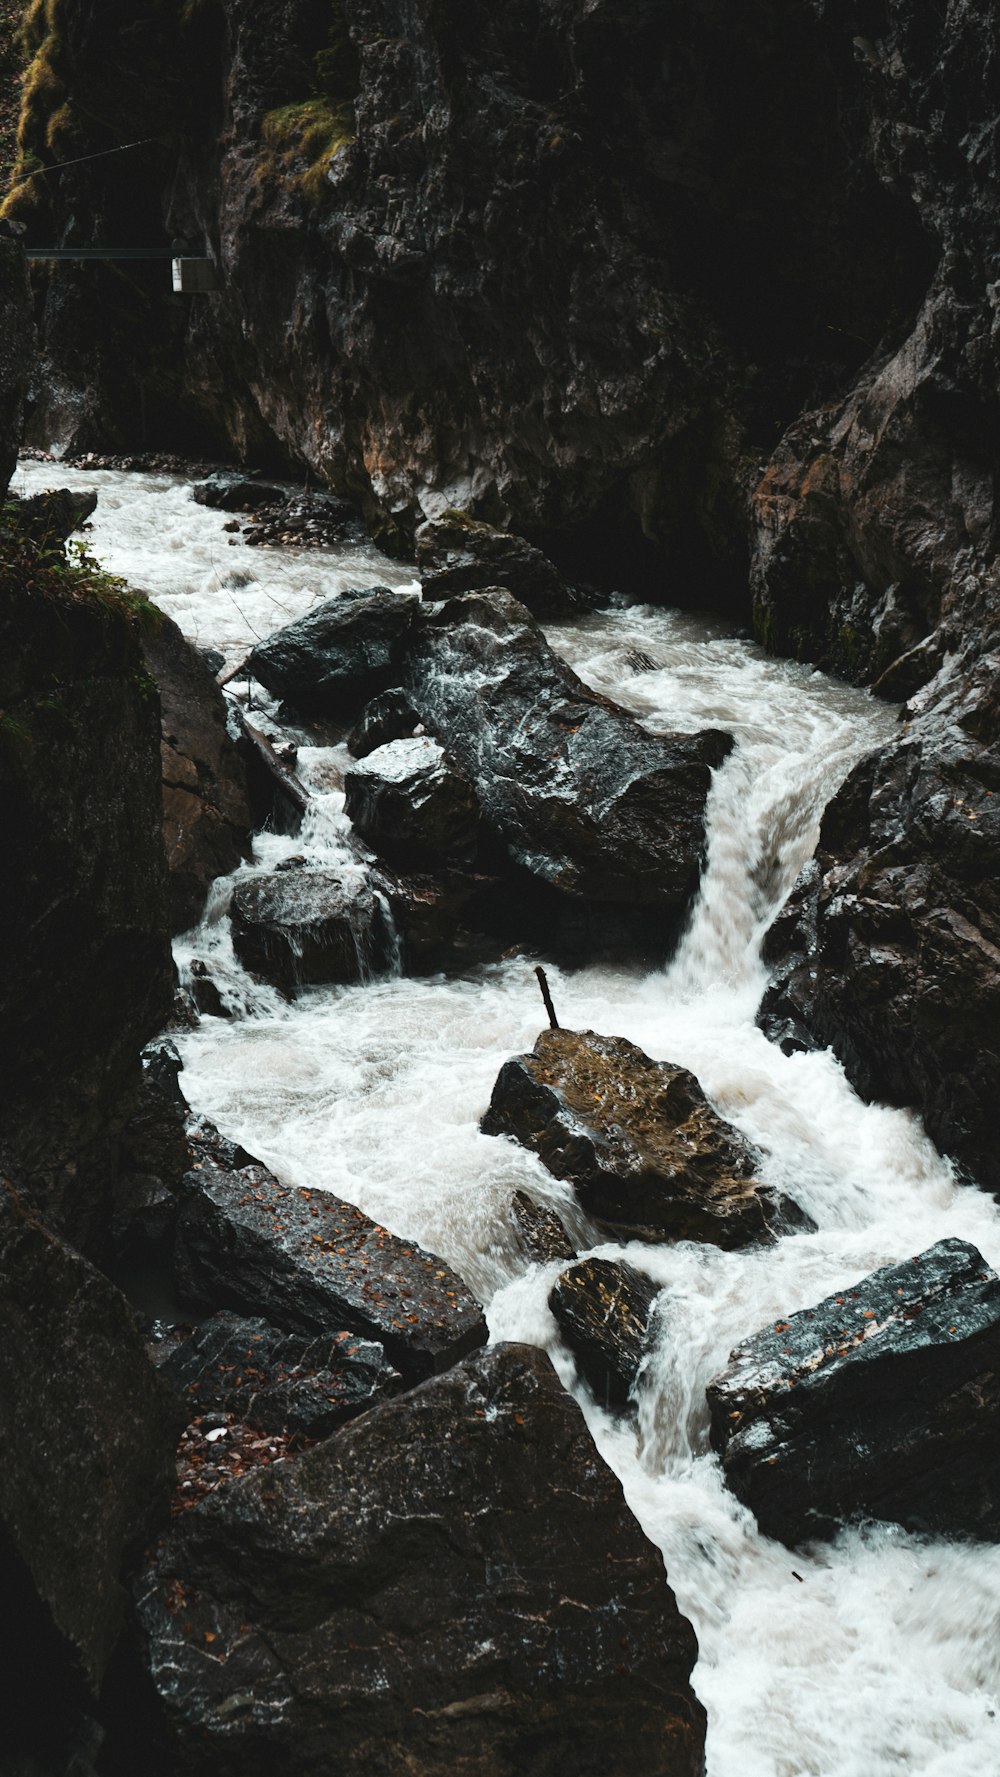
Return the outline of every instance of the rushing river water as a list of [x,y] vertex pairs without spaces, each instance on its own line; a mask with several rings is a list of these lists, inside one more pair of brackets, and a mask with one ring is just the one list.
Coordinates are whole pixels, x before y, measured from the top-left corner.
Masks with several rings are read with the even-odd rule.
[[[554,1206],[586,1248],[594,1236],[564,1190],[532,1156],[477,1130],[501,1062],[531,1045],[543,1021],[528,955],[451,978],[380,978],[360,987],[309,989],[292,1007],[244,973],[233,956],[225,917],[232,880],[217,884],[202,924],[176,946],[182,974],[197,956],[208,963],[232,1014],[179,1037],[187,1098],[291,1182],[330,1189],[453,1263],[485,1303],[493,1336],[544,1345],[581,1403],[594,1436],[646,1532],[663,1551],[672,1585],[697,1631],[701,1656],[693,1681],[709,1712],[708,1777],[985,1777],[1000,1769],[1000,1549],[915,1537],[892,1527],[846,1528],[834,1543],[793,1553],[761,1536],[751,1515],[728,1494],[708,1444],[704,1387],[742,1336],[951,1234],[967,1239],[1000,1264],[1000,1218],[990,1197],[957,1184],[911,1114],[860,1103],[830,1054],[784,1056],[753,1024],[765,981],[759,941],[812,849],[822,808],[856,759],[894,732],[893,711],[806,668],[772,660],[710,620],[642,607],[550,627],[549,639],[586,682],[613,696],[653,728],[729,727],[740,744],[716,774],[710,803],[708,860],[700,897],[674,962],[650,973],[605,965],[548,973],[562,1024],[626,1036],[654,1056],[691,1067],[714,1103],[761,1151],[761,1175],[809,1210],[819,1229],[764,1250],[727,1253],[705,1245],[597,1247],[602,1256],[625,1256],[662,1285],[662,1336],[641,1377],[638,1428],[610,1419],[579,1389],[546,1303],[556,1267],[528,1266],[509,1228],[508,1200],[518,1186]],[[222,515],[197,507],[176,477],[75,472],[27,463],[14,484],[24,492],[56,481],[99,488],[92,542],[102,562],[149,590],[191,636],[237,660],[253,640],[349,585],[413,586],[408,573],[369,550],[307,554],[230,547]],[[347,826],[339,784],[343,750],[302,747],[298,770],[314,791],[313,813],[296,839],[261,836],[248,872],[301,852],[312,862],[344,861]]]

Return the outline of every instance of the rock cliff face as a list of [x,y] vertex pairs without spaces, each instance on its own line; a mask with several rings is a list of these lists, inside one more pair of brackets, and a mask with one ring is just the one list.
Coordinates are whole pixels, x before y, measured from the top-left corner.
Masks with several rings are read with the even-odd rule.
[[[204,0],[170,27],[170,10],[146,0],[141,34],[124,0],[94,10],[63,0],[37,34],[39,63],[53,78],[33,83],[23,138],[44,162],[158,132],[158,143],[20,187],[12,207],[35,231],[96,240],[185,237],[217,263],[218,294],[172,300],[160,268],[139,277],[93,267],[53,274],[44,301],[49,373],[34,432],[83,444],[186,425],[260,457],[278,448],[363,504],[388,539],[408,540],[418,519],[453,505],[539,538],[556,532],[587,574],[669,577],[673,597],[742,596],[747,561],[742,488],[789,420],[842,387],[883,337],[894,345],[926,291],[934,258],[907,193],[883,189],[866,151],[865,89],[852,36],[883,29],[878,19],[833,16],[808,0],[699,1],[676,16],[651,0],[517,0],[501,8],[455,0],[281,0]],[[149,120],[133,115],[136,85],[148,96]]]
[[27,381],[30,339],[30,311],[26,269],[21,250],[15,241],[0,237],[0,497],[6,492],[15,463],[21,430],[22,410]]

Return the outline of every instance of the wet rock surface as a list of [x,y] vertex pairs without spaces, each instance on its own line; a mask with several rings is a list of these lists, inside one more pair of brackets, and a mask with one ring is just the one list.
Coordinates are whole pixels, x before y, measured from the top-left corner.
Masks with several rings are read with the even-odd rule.
[[734,1249],[812,1224],[786,1196],[753,1179],[754,1157],[742,1138],[713,1111],[689,1070],[654,1061],[626,1039],[560,1029],[541,1032],[532,1052],[504,1063],[481,1126],[485,1134],[511,1136],[538,1155],[553,1174],[572,1183],[581,1205],[613,1238],[646,1240],[694,1239]]
[[388,1233],[356,1208],[327,1193],[283,1186],[270,1172],[238,1151],[211,1148],[185,1179],[188,1195],[179,1219],[175,1263],[182,1299],[264,1316],[276,1326],[298,1333],[328,1335],[345,1329],[382,1344],[388,1358],[409,1383],[445,1369],[487,1339],[483,1314],[459,1278],[438,1258]]
[[253,876],[235,886],[230,907],[234,949],[250,972],[269,980],[289,998],[308,983],[362,981],[387,964],[394,942],[383,905],[360,869],[309,869],[302,867]]
[[187,1339],[175,1346],[158,1368],[189,1408],[191,1417],[222,1414],[264,1432],[302,1434],[315,1440],[328,1435],[338,1426],[400,1390],[401,1378],[387,1361],[381,1345],[343,1330],[314,1337],[280,1331],[260,1317],[246,1318],[223,1312],[210,1317]]
[[166,1514],[173,1477],[173,1451],[185,1415],[172,1391],[155,1375],[124,1297],[95,1267],[43,1227],[7,1183],[0,1186],[0,1429],[4,1450],[0,1487],[0,1560],[7,1617],[22,1593],[35,1601],[17,1623],[20,1639],[5,1622],[0,1642],[12,1650],[3,1681],[16,1702],[19,1679],[35,1695],[33,1659],[44,1669],[53,1636],[62,1646],[65,1683],[75,1674],[96,1695],[123,1621],[120,1575],[126,1558]]
[[416,607],[415,601],[381,586],[371,589],[345,591],[254,647],[247,662],[251,675],[273,693],[307,714],[342,719],[357,711],[358,705],[392,684]]
[[30,293],[23,251],[18,241],[0,236],[0,497],[4,496],[15,467],[21,432],[24,400],[27,389],[33,334]]
[[144,626],[144,651],[160,694],[163,789],[163,837],[171,879],[172,922],[174,931],[188,930],[201,914],[211,881],[232,871],[248,855],[251,822],[245,765],[227,730],[225,701],[198,648],[184,637],[175,622],[160,612]]
[[702,1769],[704,1716],[687,1682],[696,1651],[693,1634],[665,1583],[661,1559],[625,1509],[619,1485],[597,1456],[578,1409],[562,1390],[546,1357],[530,1347],[502,1346],[471,1357],[448,1375],[370,1413],[303,1456],[229,1485],[177,1522],[133,1587],[170,1767],[186,1777],[261,1777],[288,1763],[306,1776],[328,1772],[331,1744],[344,1773],[459,1770],[473,1777],[526,1768],[543,1777],[563,1772],[568,1738],[581,1772],[596,1774],[629,1760],[652,1777],[694,1777]]
[[537,1203],[525,1193],[518,1191],[513,1194],[510,1209],[511,1221],[527,1254],[532,1260],[541,1263],[576,1258],[576,1253],[571,1240],[559,1216],[552,1210]]
[[347,747],[355,758],[361,759],[388,742],[411,737],[420,720],[407,693],[394,687],[378,695],[365,706],[346,740]]
[[766,943],[775,978],[760,1011],[765,1031],[788,1046],[833,1045],[855,1086],[867,1096],[919,1108],[932,1139],[984,1188],[1000,1191],[1000,1159],[994,1132],[1000,1080],[1000,706],[997,691],[1000,652],[994,651],[927,691],[897,743],[859,763],[825,813],[815,854]]
[[589,1259],[561,1274],[548,1297],[550,1309],[582,1375],[599,1403],[613,1410],[627,1408],[648,1345],[651,1313],[660,1288],[634,1266],[618,1261]]
[[230,512],[250,511],[260,507],[271,507],[282,503],[286,492],[280,487],[248,476],[220,470],[193,484],[191,492],[194,502],[207,507]]
[[271,741],[239,711],[237,747],[246,771],[247,791],[254,831],[266,829],[285,834],[298,834],[310,801],[309,793],[287,761],[281,757]]
[[841,1293],[747,1338],[731,1355],[729,1368],[708,1387],[713,1443],[722,1456],[727,1482],[754,1512],[764,1532],[790,1544],[834,1533],[844,1519],[856,1515],[898,1522],[913,1530],[996,1539],[1000,1536],[1000,1492],[996,1462],[1000,1399],[1000,1281],[973,1246],[950,1238],[906,1262],[874,1273]]
[[365,840],[381,855],[405,868],[420,869],[441,861],[462,865],[474,859],[480,819],[476,794],[467,776],[449,760],[443,748],[428,735],[390,741],[371,752],[344,774],[345,812]]
[[552,651],[525,608],[500,588],[423,609],[418,614],[407,650],[407,682],[426,722],[473,783],[484,817],[519,866],[568,896],[679,910],[697,882],[704,839],[704,807],[712,770],[732,748],[731,736],[715,731],[655,740],[621,709],[587,688]]
[[517,536],[470,517],[468,513],[456,510],[426,522],[417,529],[415,540],[417,566],[426,600],[436,600],[485,588],[503,586],[536,617],[565,616],[582,607],[585,601],[569,586],[557,567],[538,549]]

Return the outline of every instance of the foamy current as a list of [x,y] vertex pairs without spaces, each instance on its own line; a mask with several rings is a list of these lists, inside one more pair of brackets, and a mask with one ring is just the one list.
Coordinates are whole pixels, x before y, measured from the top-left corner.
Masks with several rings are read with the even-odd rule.
[[[528,1267],[509,1230],[508,1199],[519,1186],[553,1205],[585,1246],[594,1236],[567,1193],[532,1157],[477,1130],[500,1064],[533,1041],[544,1020],[528,954],[455,978],[380,978],[364,986],[308,990],[293,1007],[243,973],[232,953],[225,914],[233,880],[217,884],[203,922],[176,946],[182,973],[197,956],[208,962],[231,1013],[180,1037],[187,1097],[291,1182],[330,1189],[452,1262],[486,1305],[493,1337],[531,1341],[549,1350],[645,1531],[662,1548],[673,1587],[697,1631],[701,1655],[693,1681],[709,1713],[708,1777],[980,1777],[1000,1769],[1000,1549],[920,1538],[887,1526],[845,1529],[834,1543],[793,1553],[766,1538],[725,1488],[708,1444],[704,1386],[743,1335],[950,1234],[970,1240],[1000,1265],[1000,1218],[990,1197],[957,1183],[912,1114],[860,1103],[831,1054],[783,1056],[753,1024],[765,978],[759,940],[813,847],[822,809],[855,760],[893,734],[893,711],[806,668],[770,659],[711,620],[636,608],[551,627],[550,641],[587,682],[617,698],[652,728],[729,727],[739,746],[714,776],[706,872],[688,930],[670,967],[646,973],[601,964],[570,972],[546,964],[561,1023],[627,1036],[652,1055],[691,1067],[715,1104],[762,1152],[761,1174],[810,1211],[819,1229],[760,1252],[724,1253],[706,1245],[597,1247],[604,1256],[625,1255],[663,1286],[661,1336],[640,1383],[638,1430],[611,1419],[579,1388],[546,1304],[556,1267]],[[237,659],[251,641],[348,585],[411,585],[408,573],[369,550],[304,554],[229,548],[222,515],[197,507],[177,477],[75,472],[28,463],[16,486],[89,485],[100,491],[91,540],[100,559],[155,597],[197,641]],[[249,872],[298,852],[317,864],[346,856],[339,751],[303,748],[298,769],[317,795],[307,828],[294,839],[261,836]]]

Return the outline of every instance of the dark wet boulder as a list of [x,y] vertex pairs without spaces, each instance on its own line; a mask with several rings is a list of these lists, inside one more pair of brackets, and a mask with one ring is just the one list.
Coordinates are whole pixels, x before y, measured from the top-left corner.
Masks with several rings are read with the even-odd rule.
[[712,1438],[731,1488],[753,1511],[764,1532],[790,1544],[835,1533],[844,1519],[856,1515],[897,1522],[914,1531],[1000,1538],[1000,1476],[996,1462],[1000,1430],[1000,1280],[973,1246],[951,1238],[899,1265],[886,1267],[808,1310],[793,1314],[746,1339],[730,1356],[729,1367],[708,1386]]
[[583,604],[553,562],[525,539],[476,519],[464,511],[452,509],[418,526],[415,538],[417,565],[425,597],[430,600],[502,585],[537,618],[567,615]]
[[240,712],[238,718],[238,738],[236,744],[246,772],[247,792],[254,831],[266,829],[286,835],[298,834],[310,801],[308,792],[286,760],[281,757],[272,742]]
[[549,1295],[549,1305],[563,1337],[577,1363],[580,1373],[599,1402],[610,1409],[624,1409],[629,1403],[643,1357],[648,1349],[650,1320],[659,1287],[633,1266],[619,1261],[588,1259],[561,1274]]
[[170,871],[173,930],[182,931],[193,925],[203,910],[208,889],[215,878],[229,873],[248,855],[251,823],[245,766],[227,729],[225,700],[199,650],[166,615],[156,612],[144,626],[143,644],[150,671],[160,693],[164,844]]
[[447,756],[439,743],[426,734],[393,741],[375,749],[344,773],[345,811],[360,834],[376,852],[402,867],[419,870],[443,861],[461,865],[470,863],[474,857],[480,818],[475,792],[467,776]]
[[170,1768],[195,1777],[271,1777],[276,1770],[326,1777],[333,1747],[341,1777],[449,1771],[475,1777],[518,1771],[561,1777],[572,1745],[574,1767],[587,1777],[631,1767],[653,1777],[696,1777],[703,1767],[704,1714],[689,1685],[697,1644],[665,1581],[662,1559],[626,1509],[619,1483],[600,1460],[580,1414],[542,1352],[508,1344],[485,1351],[406,1396],[376,1409],[299,1458],[233,1483],[178,1519],[133,1587],[137,1616],[158,1708],[145,1731],[160,1735]]
[[515,1057],[502,1067],[481,1126],[485,1134],[511,1136],[536,1153],[555,1176],[570,1181],[583,1208],[614,1238],[658,1242],[671,1239],[703,1240],[734,1249],[812,1224],[784,1195],[753,1179],[754,1156],[737,1132],[714,1112],[690,1071],[653,1060],[624,1038],[559,1029],[542,1032],[531,1054]]
[[409,738],[418,726],[420,719],[407,693],[399,688],[392,688],[375,697],[364,707],[346,740],[347,748],[355,758],[362,759],[376,749],[391,741]]
[[15,1709],[23,1683],[36,1715],[40,1684],[47,1691],[46,1706],[55,1712],[77,1685],[97,1694],[122,1622],[121,1573],[125,1560],[168,1513],[175,1443],[184,1419],[175,1394],[154,1372],[125,1298],[96,1268],[42,1226],[10,1187],[0,1182],[0,1433],[4,1454],[0,1472],[0,1585],[4,1602],[0,1644],[4,1652],[4,1693]]
[[698,880],[704,842],[704,811],[712,770],[732,748],[732,737],[716,731],[654,739],[620,708],[586,687],[549,647],[529,612],[501,588],[419,610],[408,649],[407,682],[426,723],[473,782],[484,817],[514,860],[534,876],[569,896],[681,910]]
[[267,1169],[235,1150],[209,1142],[205,1157],[186,1177],[187,1198],[179,1219],[175,1260],[178,1287],[183,1300],[260,1316],[289,1331],[325,1335],[346,1330],[381,1343],[391,1362],[410,1383],[446,1368],[487,1339],[486,1325],[480,1309],[458,1277],[438,1258],[392,1235],[354,1207],[327,1193],[283,1186]]
[[234,888],[231,906],[231,920],[234,949],[247,970],[271,982],[290,999],[305,984],[362,981],[386,966],[393,953],[393,937],[382,901],[370,886],[361,866],[338,869],[299,868],[248,877]]
[[766,943],[774,980],[761,1008],[761,1021],[770,1036],[788,1046],[833,1046],[855,1087],[867,1097],[919,1108],[931,1139],[987,1190],[1000,1191],[1000,1147],[995,1136],[1000,1090],[1000,648],[948,674],[909,711],[910,720],[898,741],[859,762],[825,813],[815,854]]
[[416,600],[384,587],[346,590],[257,645],[247,659],[251,676],[277,696],[309,715],[343,719],[397,678],[403,642],[413,620]]
[[210,508],[232,512],[245,511],[282,504],[287,497],[287,490],[275,485],[260,481],[242,474],[219,471],[192,485],[191,496],[196,503]]
[[264,1432],[300,1433],[315,1440],[325,1436],[377,1402],[398,1392],[402,1383],[379,1344],[344,1330],[313,1336],[279,1330],[260,1317],[246,1318],[222,1311],[201,1324],[190,1337],[172,1347],[159,1370],[184,1401],[190,1418],[220,1413]]
[[432,872],[395,872],[380,866],[376,878],[388,901],[400,946],[401,965],[405,974],[424,975],[447,969],[459,970],[497,957],[505,941],[490,930],[489,907],[498,887],[498,878],[441,864]]
[[537,1203],[524,1192],[518,1191],[513,1194],[510,1207],[510,1218],[519,1240],[528,1257],[539,1264],[576,1258],[576,1251],[560,1218],[553,1210]]

